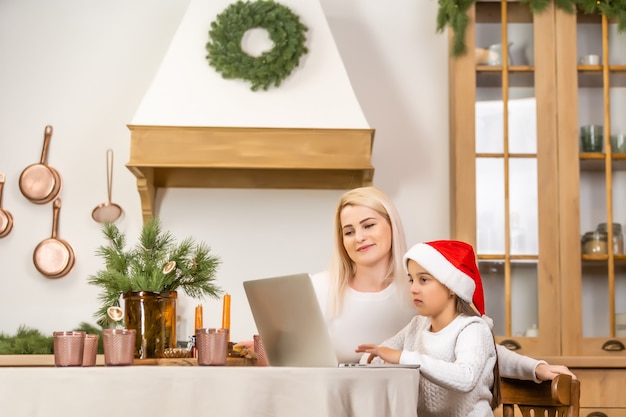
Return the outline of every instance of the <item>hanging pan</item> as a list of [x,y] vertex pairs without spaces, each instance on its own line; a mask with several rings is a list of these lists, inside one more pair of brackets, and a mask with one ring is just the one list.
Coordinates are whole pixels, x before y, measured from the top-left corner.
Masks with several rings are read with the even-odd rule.
[[57,237],[58,229],[59,214],[61,206],[61,200],[57,198],[53,203],[53,216],[52,237],[39,243],[34,252],[33,259],[35,266],[39,272],[48,278],[60,278],[68,274],[73,268],[75,261],[75,255],[71,245],[62,239]]
[[10,212],[2,208],[2,194],[5,181],[5,174],[0,171],[0,238],[7,236],[11,231],[13,227],[13,218]]
[[58,196],[61,189],[62,183],[60,175],[56,169],[47,165],[47,153],[53,130],[52,126],[48,125],[44,131],[44,142],[40,162],[28,166],[21,174],[19,180],[19,186],[22,193],[30,202],[37,204],[45,204],[53,200]]
[[113,155],[113,149],[108,149],[106,154],[107,172],[107,181],[108,201],[97,206],[92,212],[92,218],[99,223],[113,223],[120,218],[123,213],[122,208],[117,204],[112,202],[111,198],[112,192]]

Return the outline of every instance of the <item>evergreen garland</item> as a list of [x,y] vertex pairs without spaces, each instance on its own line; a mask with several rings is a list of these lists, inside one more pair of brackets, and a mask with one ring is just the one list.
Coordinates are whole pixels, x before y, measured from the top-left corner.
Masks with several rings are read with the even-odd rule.
[[21,325],[18,329],[15,335],[0,333],[0,354],[53,354],[53,337],[51,336],[45,335],[38,330]]
[[[0,355],[46,354],[54,354],[54,339],[52,335],[48,335],[43,333],[37,329],[28,327],[21,324],[15,334],[7,334],[0,331]],[[79,326],[72,330],[79,331],[83,331],[89,334],[98,334],[99,336],[97,353],[103,353],[103,346],[102,329],[86,322],[81,322]]]
[[[272,85],[277,87],[291,74],[292,70],[298,66],[301,56],[309,52],[305,45],[307,27],[300,22],[299,17],[287,7],[270,0],[242,1],[241,0],[228,6],[211,24],[209,35],[210,40],[206,45],[208,63],[227,79],[242,79],[251,82],[251,90],[256,91],[261,88],[266,91]],[[247,54],[242,48],[242,38],[247,31],[259,28],[267,30],[274,46],[257,57]]]
[[[619,32],[626,32],[626,0],[520,0],[529,4],[530,10],[534,13],[540,13],[544,11],[548,5],[550,1],[554,1],[555,5],[566,12],[573,13],[578,9],[582,10],[586,14],[600,14],[605,16],[610,19],[616,18]],[[437,31],[442,32],[446,26],[451,28],[453,32],[452,51],[452,55],[456,57],[463,55],[467,50],[465,42],[465,34],[469,21],[467,13],[469,9],[477,0],[438,0],[439,8],[437,16]]]

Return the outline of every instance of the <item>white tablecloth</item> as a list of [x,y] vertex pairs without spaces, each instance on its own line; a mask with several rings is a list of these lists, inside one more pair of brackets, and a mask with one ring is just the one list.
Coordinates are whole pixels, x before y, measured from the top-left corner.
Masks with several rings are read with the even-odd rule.
[[0,407],[2,417],[118,417],[135,416],[139,417],[168,416],[175,417],[192,416],[299,417],[306,416],[409,417],[417,414],[419,371],[412,369],[296,368],[267,367],[130,366],[126,367],[58,368],[50,367],[0,367]]

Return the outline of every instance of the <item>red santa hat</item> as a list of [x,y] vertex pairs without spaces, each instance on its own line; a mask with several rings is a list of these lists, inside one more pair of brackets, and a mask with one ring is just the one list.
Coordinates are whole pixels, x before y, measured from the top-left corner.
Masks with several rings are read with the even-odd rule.
[[441,240],[419,243],[410,248],[403,258],[403,264],[406,271],[408,261],[413,260],[418,263],[434,277],[461,298],[469,303],[473,303],[482,317],[485,313],[484,296],[482,282],[476,262],[476,257],[472,246],[464,242],[453,240]]

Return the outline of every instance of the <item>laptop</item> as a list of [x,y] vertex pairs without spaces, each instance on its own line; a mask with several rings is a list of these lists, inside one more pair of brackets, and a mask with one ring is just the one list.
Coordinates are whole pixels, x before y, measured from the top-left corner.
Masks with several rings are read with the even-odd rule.
[[338,363],[325,319],[321,310],[309,275],[305,273],[245,281],[243,286],[270,366],[315,367],[356,367],[371,368],[390,367],[417,368],[419,365],[375,364],[348,364]]

